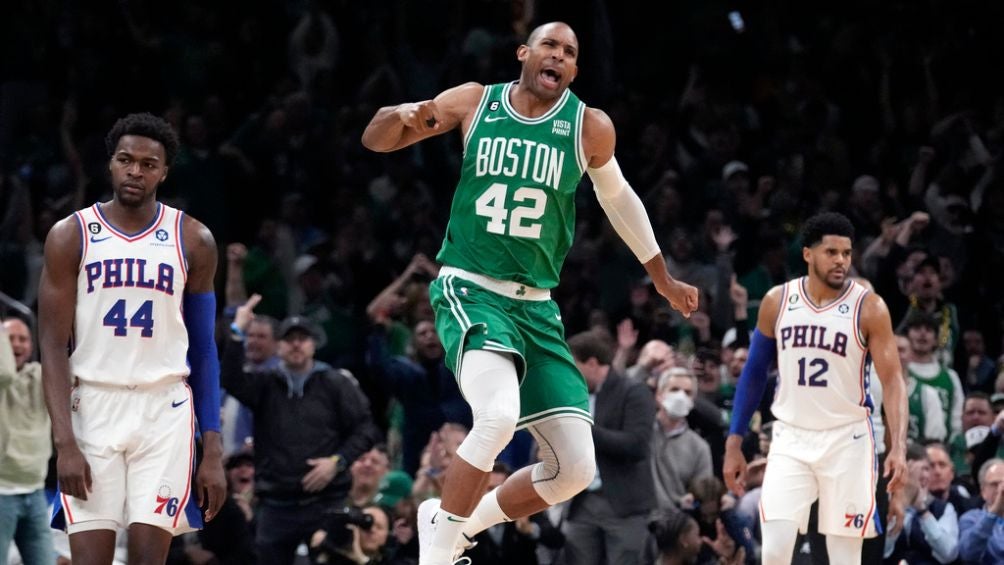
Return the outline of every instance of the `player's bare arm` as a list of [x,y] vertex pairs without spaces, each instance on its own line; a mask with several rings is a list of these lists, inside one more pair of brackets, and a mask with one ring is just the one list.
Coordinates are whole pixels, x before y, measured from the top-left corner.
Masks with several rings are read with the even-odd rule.
[[189,267],[185,291],[191,293],[215,292],[215,277],[218,260],[218,252],[215,240],[209,229],[202,223],[186,214],[184,217],[183,232],[186,255]]
[[44,248],[44,262],[39,289],[40,348],[44,394],[52,425],[54,444],[57,454],[57,473],[61,492],[86,501],[92,483],[89,466],[80,450],[73,433],[70,413],[71,377],[68,348],[73,328],[77,294],[77,277],[80,260],[81,240],[79,223],[74,216],[69,216],[54,225],[47,236]]
[[[730,491],[741,496],[745,491],[745,485],[747,469],[745,458],[741,450],[743,435],[731,432],[726,441],[726,451],[723,462],[723,474],[726,484]],[[783,291],[783,286],[775,286],[763,298],[759,309],[756,330],[766,339],[773,340],[775,335],[774,331],[779,313],[781,295]],[[740,382],[745,391],[749,384],[750,375],[745,368],[740,378]],[[758,349],[764,347],[763,342],[753,341],[750,350],[750,359],[754,356],[753,347]],[[743,428],[747,427],[750,414],[743,413],[739,418],[747,420],[741,423]],[[758,404],[761,398],[750,399]],[[768,347],[776,347],[770,341]],[[764,353],[757,350],[757,354]],[[762,397],[762,387],[760,391]]]
[[757,328],[763,335],[769,338],[775,338],[775,329],[780,311],[780,302],[784,287],[781,284],[770,289],[762,300],[758,311]]
[[582,144],[589,168],[599,168],[608,162],[614,155],[616,143],[616,132],[613,122],[605,112],[597,108],[587,107],[585,113],[583,121]]
[[874,293],[870,293],[866,296],[861,313],[861,328],[877,374],[883,386],[883,405],[885,410],[886,428],[889,434],[890,444],[886,457],[884,475],[890,478],[887,490],[892,494],[900,489],[906,478],[906,463],[905,459],[908,409],[904,381],[889,310],[883,299]]
[[[600,203],[618,234],[639,258],[660,295],[667,299],[672,307],[687,317],[698,308],[698,292],[695,287],[672,278],[669,274],[663,256],[654,240],[646,211],[637,196],[624,178],[614,158],[616,135],[614,126],[608,115],[600,109],[587,108],[583,120],[583,149]],[[638,229],[644,226],[647,230]]]
[[[215,291],[214,282],[218,259],[218,250],[213,236],[208,228],[200,222],[186,215],[183,227],[184,241],[189,268],[185,291],[190,294],[211,293]],[[203,456],[196,475],[197,491],[197,500],[200,507],[206,508],[206,519],[211,520],[222,506],[226,495],[226,482],[222,464],[223,454],[222,438],[219,432],[202,430]]]
[[408,146],[425,139],[450,131],[462,125],[462,133],[466,133],[485,87],[477,83],[469,82],[441,92],[435,99],[384,107],[378,110],[367,126],[362,137],[362,144],[369,149],[378,152],[391,152]]

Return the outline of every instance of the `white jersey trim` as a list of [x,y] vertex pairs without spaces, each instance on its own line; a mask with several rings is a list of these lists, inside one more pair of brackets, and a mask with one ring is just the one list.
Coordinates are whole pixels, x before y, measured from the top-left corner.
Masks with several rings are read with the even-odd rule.
[[187,284],[188,272],[189,268],[185,252],[183,237],[183,218],[184,214],[181,210],[177,210],[174,227],[176,236],[175,241],[175,248],[178,255],[179,263],[181,270],[183,287]]
[[78,223],[81,238],[80,247],[80,258],[78,262],[78,272],[83,269],[88,246],[87,233],[81,211],[75,211],[74,215]]
[[483,91],[471,123],[465,136],[463,142],[463,154],[466,155],[469,143],[473,136],[473,134],[479,123],[485,107],[490,96],[491,85],[483,85]]
[[138,240],[148,235],[158,228],[165,216],[165,206],[158,202],[158,210],[150,225],[136,233],[132,234],[127,234],[114,226],[104,215],[100,207],[97,203],[92,206],[95,212],[95,216],[100,223],[114,235],[130,243]]
[[566,88],[560,97],[549,110],[542,115],[536,118],[532,118],[524,116],[517,112],[511,105],[509,101],[509,93],[511,89],[518,81],[514,81],[506,84],[503,88],[501,99],[503,106],[513,119],[521,123],[530,125],[539,124],[554,117],[564,106],[570,95],[570,90]]
[[584,113],[587,106],[580,101],[577,109],[576,120],[575,150],[577,161],[579,165],[580,175],[585,174],[588,166],[588,160],[584,150],[583,136],[584,126]]
[[816,313],[824,312],[832,308],[843,301],[857,284],[853,281],[849,280],[842,292],[835,299],[825,306],[817,306],[810,298],[806,283],[808,277],[802,276],[798,282],[802,295],[806,304]]

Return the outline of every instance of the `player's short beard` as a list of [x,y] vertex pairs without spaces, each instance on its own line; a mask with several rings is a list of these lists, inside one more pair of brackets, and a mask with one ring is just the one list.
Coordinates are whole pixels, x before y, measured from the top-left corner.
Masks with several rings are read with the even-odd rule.
[[817,278],[823,282],[829,287],[834,290],[841,290],[844,286],[844,280],[838,283],[834,283],[830,282],[826,273],[821,271],[815,263],[813,263],[812,268]]
[[[140,208],[149,201],[149,196],[145,193],[142,195],[137,197],[133,196],[123,196],[122,194],[118,195],[117,200],[124,208],[135,209]],[[124,189],[118,189],[124,192]],[[154,198],[156,193],[154,191]]]

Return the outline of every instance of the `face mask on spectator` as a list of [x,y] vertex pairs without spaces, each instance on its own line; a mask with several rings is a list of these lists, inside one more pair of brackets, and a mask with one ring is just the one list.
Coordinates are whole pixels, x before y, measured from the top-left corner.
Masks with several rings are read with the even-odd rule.
[[693,407],[693,402],[687,394],[683,390],[678,390],[665,395],[662,400],[662,407],[670,417],[683,418],[687,416]]

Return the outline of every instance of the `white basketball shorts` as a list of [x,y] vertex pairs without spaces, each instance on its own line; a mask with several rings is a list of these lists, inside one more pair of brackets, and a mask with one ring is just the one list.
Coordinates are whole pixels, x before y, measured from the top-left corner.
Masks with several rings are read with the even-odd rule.
[[53,525],[59,527],[61,511],[67,533],[103,529],[115,530],[136,523],[154,525],[177,535],[203,527],[201,513],[195,501],[192,484],[195,461],[195,420],[191,390],[183,380],[133,388],[81,383],[73,389],[71,397],[71,419],[76,440],[90,467],[93,484],[86,501],[60,493],[56,501]]
[[879,473],[872,426],[869,418],[859,422],[825,430],[811,430],[776,421],[768,456],[760,503],[761,521],[790,520],[798,523],[801,531],[805,533],[811,504],[819,498],[818,520],[820,534],[871,538],[881,531],[875,498],[876,479]]

